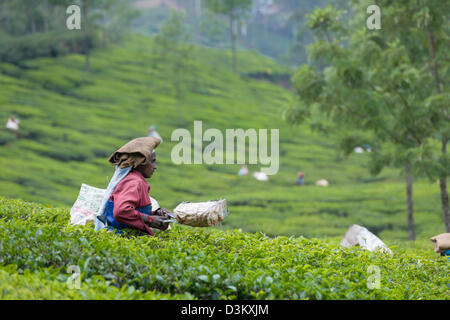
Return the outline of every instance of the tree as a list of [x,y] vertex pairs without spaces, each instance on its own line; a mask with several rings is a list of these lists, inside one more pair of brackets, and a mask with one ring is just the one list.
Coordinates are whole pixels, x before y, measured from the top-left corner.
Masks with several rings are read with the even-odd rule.
[[206,7],[211,11],[217,14],[222,14],[227,16],[229,20],[230,37],[231,41],[232,51],[232,61],[233,71],[237,73],[237,54],[236,50],[237,33],[235,29],[236,23],[245,16],[246,16],[251,8],[252,4],[252,0],[206,0]]
[[117,43],[123,39],[125,35],[129,33],[130,29],[130,22],[139,15],[138,11],[132,7],[133,3],[133,0],[106,0],[101,3],[95,12],[94,15],[91,19],[93,20],[92,24],[100,31],[101,37],[101,45],[104,47],[108,42]]
[[90,72],[90,50],[93,45],[94,39],[94,34],[99,30],[102,36],[102,44],[105,45],[105,39],[110,33],[114,34],[113,41],[119,40],[127,30],[129,23],[136,15],[136,11],[130,8],[131,0],[81,0],[81,5],[83,30],[85,38],[84,45],[84,51],[86,58],[86,69]]
[[83,26],[84,38],[85,36],[84,45],[85,60],[86,68],[89,72],[90,70],[90,44],[89,25],[89,17],[88,13],[91,8],[91,4],[95,4],[95,0],[93,3],[89,3],[89,6],[88,4],[89,0],[81,0],[81,7]]
[[155,52],[154,67],[159,66],[164,69],[164,73],[175,92],[175,96],[177,100],[178,108],[178,121],[180,126],[182,121],[182,115],[181,102],[183,95],[187,88],[190,79],[194,79],[195,66],[194,63],[194,46],[187,43],[191,37],[191,33],[187,32],[184,23],[183,25],[184,14],[172,8],[170,15],[160,28],[160,32],[155,38]]
[[437,1],[415,0],[411,1],[401,0],[394,3],[384,0],[378,3],[387,14],[383,14],[383,24],[390,28],[392,34],[408,49],[408,53],[414,64],[422,73],[429,73],[430,78],[424,79],[422,90],[427,91],[424,95],[424,108],[428,111],[427,117],[421,120],[428,123],[433,130],[433,137],[430,141],[432,145],[434,140],[440,140],[440,156],[427,147],[427,157],[423,157],[421,168],[432,180],[439,179],[443,216],[446,232],[450,232],[450,224],[449,201],[447,186],[447,179],[450,173],[450,159],[447,153],[447,147],[450,134],[450,117],[448,107],[450,99],[449,89],[445,85],[449,79],[449,61],[448,54],[450,47],[450,19],[449,15],[450,5],[449,1]]
[[223,22],[218,19],[216,15],[208,11],[201,16],[200,25],[200,32],[203,37],[202,42],[207,45],[218,45],[222,40],[225,31],[224,31],[226,27]]
[[449,176],[450,161],[447,151],[447,146],[450,136],[450,117],[448,105],[450,100],[450,96],[448,88],[443,93],[442,86],[445,80],[449,80],[449,68],[448,57],[450,38],[450,25],[449,21],[450,3],[446,1],[431,4],[430,1],[425,1],[421,0],[408,3],[409,6],[413,6],[411,11],[415,11],[414,18],[418,21],[417,25],[422,37],[426,37],[429,50],[428,54],[429,70],[433,76],[435,86],[436,94],[429,97],[426,102],[428,108],[431,112],[431,121],[436,133],[439,137],[441,141],[441,155],[437,162],[440,165],[437,171],[439,181],[444,222],[446,232],[450,232],[450,223],[449,200],[447,185],[447,177]]
[[[67,6],[67,1],[61,0],[45,0],[41,1],[25,0],[20,1],[8,0],[4,0],[0,2],[0,29],[13,36],[19,36],[41,32],[48,32],[57,29],[62,30],[66,27],[62,19],[65,15],[65,10]],[[51,22],[55,20],[55,24]]]
[[[86,57],[86,69],[90,70],[90,49],[100,44],[105,46],[107,42],[118,42],[126,33],[131,20],[136,16],[136,12],[131,5],[133,0],[74,0],[73,4],[80,6],[82,18],[82,31],[68,31],[66,25],[68,3],[64,0],[45,0],[41,1],[29,0],[18,1],[12,0],[2,0],[0,4],[0,36],[4,42],[0,46],[0,55],[6,56],[6,60],[16,62],[23,58],[31,58],[41,56],[54,56],[64,52],[83,52]],[[100,37],[101,41],[96,40]]]
[[[428,146],[428,139],[434,134],[429,111],[423,102],[430,96],[430,75],[422,72],[423,67],[416,51],[401,41],[395,31],[383,20],[383,33],[367,30],[365,26],[364,4],[355,3],[354,9],[355,17],[346,25],[341,21],[342,13],[330,7],[316,9],[308,18],[308,26],[315,34],[316,40],[307,50],[316,68],[302,66],[293,79],[299,98],[299,104],[290,111],[291,122],[297,122],[309,118],[315,114],[320,114],[333,123],[335,131],[344,126],[348,128],[373,132],[378,148],[374,148],[373,157],[384,161],[376,161],[378,171],[386,164],[401,164],[404,168],[407,198],[409,239],[415,240],[412,190],[414,169],[420,158],[420,150],[426,150]],[[384,4],[384,17],[394,13],[401,13],[401,4]],[[418,39],[412,29],[408,34],[410,41]],[[399,10],[387,10],[388,5],[392,7]],[[401,18],[408,19],[403,12]]]

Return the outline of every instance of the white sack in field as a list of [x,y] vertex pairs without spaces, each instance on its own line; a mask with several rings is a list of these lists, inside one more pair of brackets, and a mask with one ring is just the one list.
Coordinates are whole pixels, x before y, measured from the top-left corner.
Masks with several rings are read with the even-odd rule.
[[260,181],[268,181],[268,177],[266,173],[262,172],[254,172],[253,177],[254,175],[254,178]]
[[327,180],[323,179],[316,181],[316,186],[318,186],[327,187],[329,184]]
[[354,147],[354,152],[357,153],[361,154],[362,153],[364,152],[364,149],[360,147],[356,147],[355,149]]
[[355,224],[350,227],[347,231],[341,242],[341,247],[349,247],[357,245],[361,246],[361,247],[370,251],[375,251],[380,250],[387,253],[392,254],[392,251],[388,248],[386,246],[380,239],[364,227]]

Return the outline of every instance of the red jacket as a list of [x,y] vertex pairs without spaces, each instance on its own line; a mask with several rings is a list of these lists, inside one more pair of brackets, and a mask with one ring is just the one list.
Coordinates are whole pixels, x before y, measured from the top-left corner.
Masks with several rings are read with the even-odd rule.
[[[132,170],[126,177],[122,179],[115,189],[109,200],[114,201],[114,207],[113,214],[115,219],[119,222],[129,225],[131,228],[140,230],[153,236],[154,234],[150,227],[143,222],[142,217],[143,213],[138,212],[136,209],[144,206],[151,205],[150,195],[149,197],[150,186],[142,174],[137,171]],[[155,214],[153,210],[151,214]]]

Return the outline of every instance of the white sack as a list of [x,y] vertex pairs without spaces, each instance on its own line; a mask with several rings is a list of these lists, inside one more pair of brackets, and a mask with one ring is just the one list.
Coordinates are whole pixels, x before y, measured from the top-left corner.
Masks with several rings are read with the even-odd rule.
[[253,177],[254,175],[254,178],[260,181],[268,181],[268,177],[266,173],[262,172],[254,172]]
[[329,184],[327,180],[323,179],[316,181],[316,186],[318,186],[327,187]]
[[354,147],[354,152],[357,153],[361,154],[362,153],[364,152],[364,149],[360,147],[356,147],[355,149]]
[[356,245],[358,245],[365,249],[371,251],[375,251],[380,250],[387,253],[392,254],[392,251],[388,248],[386,246],[380,239],[364,227],[355,224],[350,227],[347,231],[341,242],[341,247],[350,247]]
[[214,226],[220,223],[228,214],[226,202],[226,199],[220,199],[222,200],[193,203],[191,202],[182,202],[175,208],[173,212],[177,219],[178,223],[187,225],[195,227],[205,227]]

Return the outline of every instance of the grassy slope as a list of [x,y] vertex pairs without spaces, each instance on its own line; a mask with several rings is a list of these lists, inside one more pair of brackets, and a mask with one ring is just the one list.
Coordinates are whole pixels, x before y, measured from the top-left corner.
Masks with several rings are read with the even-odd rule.
[[[322,240],[279,236],[272,239],[260,233],[253,234],[237,231],[224,231],[211,228],[194,228],[177,225],[169,232],[158,233],[156,237],[137,236],[132,230],[122,236],[104,232],[96,232],[90,227],[68,227],[69,210],[49,207],[17,200],[10,200],[0,197],[0,235],[9,235],[0,237],[0,299],[215,299],[449,299],[450,265],[445,257],[440,257],[430,250],[426,241],[404,244],[392,248],[392,256],[355,248],[340,248],[337,243]],[[81,273],[81,290],[68,290],[66,283],[71,274],[66,272],[68,266],[78,266]],[[369,266],[379,267],[380,285],[379,289],[369,289],[368,282],[374,274],[369,270]]]
[[[40,59],[26,62],[22,68],[0,63],[0,117],[4,122],[13,113],[21,119],[22,139],[16,140],[3,130],[0,134],[0,138],[9,142],[0,147],[0,195],[70,207],[76,198],[81,182],[104,188],[113,171],[106,161],[108,155],[128,140],[145,134],[149,124],[157,124],[165,141],[158,149],[159,169],[150,182],[152,187],[151,195],[167,208],[174,208],[179,202],[227,198],[231,214],[221,228],[241,228],[248,231],[262,231],[269,235],[302,235],[308,237],[341,237],[348,226],[354,223],[365,225],[385,240],[407,239],[404,183],[396,171],[387,169],[377,178],[370,177],[364,164],[366,155],[352,155],[348,160],[337,158],[333,139],[312,134],[307,128],[289,128],[281,118],[282,110],[294,100],[291,93],[273,84],[244,77],[246,73],[261,71],[281,73],[286,71],[269,59],[252,53],[242,52],[239,56],[240,76],[233,74],[229,65],[230,52],[197,47],[197,71],[189,76],[196,86],[182,98],[183,127],[193,130],[193,120],[203,120],[203,128],[217,128],[225,132],[225,128],[280,128],[280,170],[268,183],[258,182],[251,177],[241,178],[236,175],[240,165],[207,166],[203,165],[174,165],[170,159],[170,151],[175,144],[170,141],[171,132],[179,126],[177,122],[178,108],[171,86],[166,77],[166,66],[161,63],[158,69],[152,67],[151,40],[141,37],[134,37],[119,47],[95,51],[91,59],[92,73],[84,72],[84,56],[72,55],[56,59]],[[418,238],[423,239],[443,231],[438,186],[423,180],[414,185],[415,199],[415,214]],[[294,184],[298,170],[306,172],[307,187],[297,188]],[[332,186],[326,188],[313,187],[313,182],[322,178],[327,178]],[[253,172],[259,166],[249,166]]]

